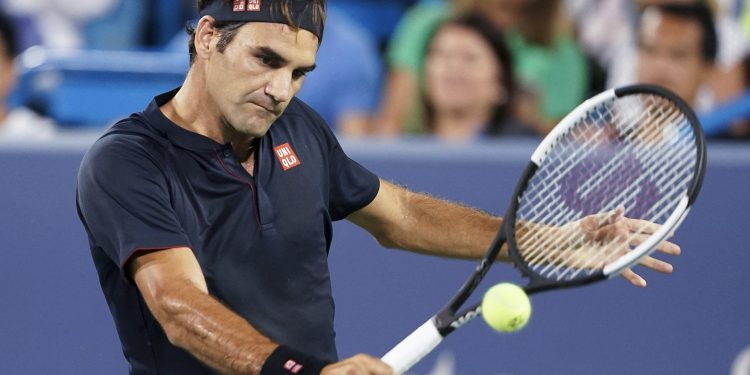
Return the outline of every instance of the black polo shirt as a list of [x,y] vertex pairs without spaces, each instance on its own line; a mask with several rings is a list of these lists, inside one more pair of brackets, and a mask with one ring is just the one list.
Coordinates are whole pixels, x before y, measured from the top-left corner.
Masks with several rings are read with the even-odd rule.
[[371,202],[379,189],[378,177],[347,157],[322,119],[300,100],[295,99],[259,142],[253,176],[248,174],[234,155],[229,144],[219,144],[208,138],[181,128],[167,119],[158,108],[174,97],[176,90],[156,97],[145,110],[117,123],[94,144],[82,161],[77,184],[77,208],[89,238],[91,253],[132,374],[204,374],[212,372],[183,350],[171,345],[123,267],[137,251],[185,246],[192,249],[204,273],[210,294],[240,315],[273,340],[324,359],[333,360],[337,358],[333,323],[334,311],[327,260],[332,234],[332,221],[341,219]]

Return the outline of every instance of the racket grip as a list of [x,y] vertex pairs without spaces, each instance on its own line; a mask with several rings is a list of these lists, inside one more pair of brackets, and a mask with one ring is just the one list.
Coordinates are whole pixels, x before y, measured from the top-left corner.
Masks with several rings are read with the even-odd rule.
[[431,318],[405,338],[381,358],[383,362],[392,367],[397,374],[402,374],[408,370],[433,350],[443,339],[434,322],[434,318]]

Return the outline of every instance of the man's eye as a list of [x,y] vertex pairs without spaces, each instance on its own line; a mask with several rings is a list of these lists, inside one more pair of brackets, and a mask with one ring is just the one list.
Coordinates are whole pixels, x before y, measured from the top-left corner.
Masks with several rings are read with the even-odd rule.
[[258,58],[263,65],[268,66],[274,68],[276,68],[280,66],[280,64],[278,60],[268,56],[258,56]]
[[293,74],[293,79],[297,80],[298,79],[305,77],[307,74],[307,72],[303,71],[294,71]]

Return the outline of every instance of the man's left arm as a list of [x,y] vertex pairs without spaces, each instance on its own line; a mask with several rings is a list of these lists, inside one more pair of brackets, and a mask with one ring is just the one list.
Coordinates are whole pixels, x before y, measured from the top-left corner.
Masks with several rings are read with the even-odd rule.
[[[379,192],[371,203],[350,215],[348,219],[369,232],[385,247],[403,249],[425,254],[445,257],[475,259],[482,258],[502,223],[502,219],[465,206],[410,191],[381,179]],[[507,260],[507,252],[505,246],[497,259]]]
[[[379,192],[376,197],[370,204],[350,215],[348,219],[368,231],[385,247],[398,248],[431,255],[459,258],[481,258],[489,246],[502,222],[501,218],[491,216],[480,211],[443,200],[412,192],[381,179]],[[632,220],[626,219],[612,223],[606,222],[591,228],[581,228],[595,236],[616,232]],[[641,265],[661,273],[671,273],[673,268],[671,264],[648,256],[641,260]],[[626,269],[621,275],[632,284],[639,287],[646,287],[646,280],[630,269]],[[668,241],[664,241],[656,248],[660,252],[671,255],[680,255],[680,247]],[[503,261],[509,261],[506,244],[496,259]]]

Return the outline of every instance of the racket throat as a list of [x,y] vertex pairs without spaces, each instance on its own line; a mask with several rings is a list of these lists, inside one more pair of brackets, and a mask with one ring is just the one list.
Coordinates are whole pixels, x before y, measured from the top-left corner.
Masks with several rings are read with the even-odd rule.
[[442,311],[433,318],[436,326],[441,335],[444,337],[456,330],[480,315],[481,315],[481,308],[479,304],[476,304],[458,313],[448,310]]

